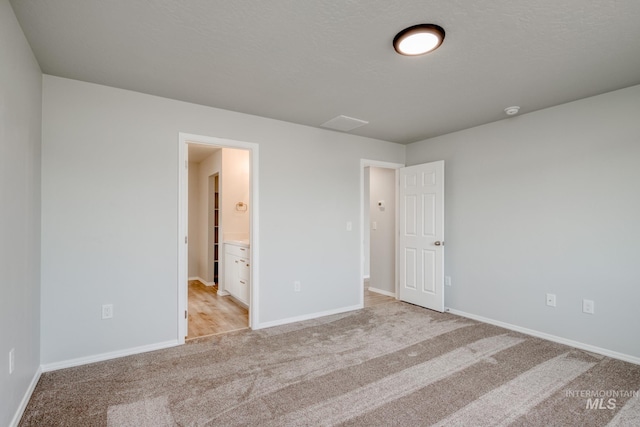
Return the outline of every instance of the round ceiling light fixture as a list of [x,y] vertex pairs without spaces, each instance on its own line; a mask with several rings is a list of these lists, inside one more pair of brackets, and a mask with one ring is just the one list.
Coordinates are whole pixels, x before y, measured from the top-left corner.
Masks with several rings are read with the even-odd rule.
[[405,29],[399,32],[395,37],[393,41],[394,48],[399,54],[409,56],[416,56],[425,54],[438,48],[442,43],[445,36],[445,32],[443,28],[437,25],[431,24],[419,24]]

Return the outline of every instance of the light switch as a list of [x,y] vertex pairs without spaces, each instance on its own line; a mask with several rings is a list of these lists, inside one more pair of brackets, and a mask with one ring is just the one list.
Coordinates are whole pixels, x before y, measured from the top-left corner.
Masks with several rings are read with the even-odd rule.
[[373,221],[375,222],[372,222],[372,228],[373,230],[377,230],[377,222]]

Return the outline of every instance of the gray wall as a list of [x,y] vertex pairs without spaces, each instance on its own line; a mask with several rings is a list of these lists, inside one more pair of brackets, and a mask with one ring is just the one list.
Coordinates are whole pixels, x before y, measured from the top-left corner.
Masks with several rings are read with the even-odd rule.
[[[0,5],[0,82],[0,198],[2,207],[0,211],[0,407],[0,426],[9,425],[39,367],[40,349],[40,152],[41,126],[42,76],[38,65],[24,37],[10,5],[6,0],[1,0]],[[15,349],[15,371],[9,376],[9,351]]]
[[[370,167],[369,225],[370,235],[370,274],[369,287],[395,294],[395,272],[396,250],[395,233],[396,229],[395,204],[396,184],[395,175],[396,171],[393,169]],[[386,203],[384,209],[378,208],[377,203],[381,200]],[[375,221],[377,229],[372,229]]]
[[[640,85],[409,145],[406,158],[412,165],[441,159],[446,161],[446,221],[445,274],[452,277],[452,287],[446,287],[445,304],[451,308],[631,355],[640,358],[640,319],[637,313],[640,289]],[[595,315],[581,313],[583,298],[595,300]],[[545,306],[546,292],[557,294],[557,308]]]
[[[360,158],[403,163],[406,147],[396,144],[217,109],[44,75],[42,190],[43,228],[42,251],[42,360],[44,364],[175,340],[177,336],[177,286],[178,132],[183,132],[258,143],[260,147],[259,167],[260,195],[260,281],[259,323],[356,306],[361,298],[359,217],[360,213]],[[102,303],[114,303],[114,318],[102,321],[100,317]],[[294,292],[294,280],[300,280],[302,292]],[[353,232],[346,231],[346,222],[353,222]]]

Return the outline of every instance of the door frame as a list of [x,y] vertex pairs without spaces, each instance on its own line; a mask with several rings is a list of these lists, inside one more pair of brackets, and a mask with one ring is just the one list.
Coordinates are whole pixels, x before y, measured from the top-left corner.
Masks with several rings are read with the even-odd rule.
[[[359,306],[364,308],[364,264],[365,250],[364,246],[365,240],[365,227],[370,225],[365,223],[365,207],[365,185],[364,179],[366,167],[377,167],[395,170],[395,198],[394,203],[396,219],[395,222],[395,258],[394,262],[395,266],[395,281],[394,285],[396,297],[398,297],[398,240],[397,238],[399,229],[398,230],[399,200],[398,196],[399,186],[399,169],[405,167],[405,163],[396,163],[366,159],[361,159],[360,162],[360,250],[360,285],[362,292],[359,293]],[[368,205],[366,209],[370,209]]]
[[249,142],[178,132],[178,226],[177,243],[178,247],[177,306],[177,342],[184,345],[187,327],[187,320],[184,315],[188,307],[187,294],[188,273],[187,246],[185,239],[188,235],[188,191],[187,146],[188,142],[225,148],[244,149],[250,152],[250,191],[249,202],[251,206],[250,213],[250,280],[249,329],[258,324],[259,314],[259,193],[259,147],[257,143]]

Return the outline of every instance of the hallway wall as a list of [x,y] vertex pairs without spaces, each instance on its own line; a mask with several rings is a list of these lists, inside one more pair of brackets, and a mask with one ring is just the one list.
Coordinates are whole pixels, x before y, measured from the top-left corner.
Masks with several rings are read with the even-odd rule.
[[[369,287],[396,295],[396,275],[395,271],[396,255],[396,218],[395,205],[396,185],[395,170],[386,168],[370,167],[369,227],[370,233],[370,274]],[[384,207],[377,206],[379,201],[384,201]]]

